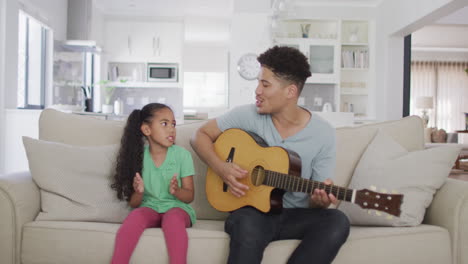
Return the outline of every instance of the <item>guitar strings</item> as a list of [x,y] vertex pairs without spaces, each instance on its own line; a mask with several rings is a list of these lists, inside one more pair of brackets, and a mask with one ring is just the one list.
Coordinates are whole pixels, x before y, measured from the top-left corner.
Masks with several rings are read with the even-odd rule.
[[254,175],[259,175],[261,170],[263,171],[264,177],[263,184],[275,187],[289,191],[298,192],[312,193],[312,191],[318,188],[323,189],[328,193],[334,194],[336,198],[340,200],[351,201],[352,197],[352,190],[342,187],[334,185],[326,185],[325,183],[294,176],[273,171],[268,170],[264,170],[263,168],[255,167],[253,170]]

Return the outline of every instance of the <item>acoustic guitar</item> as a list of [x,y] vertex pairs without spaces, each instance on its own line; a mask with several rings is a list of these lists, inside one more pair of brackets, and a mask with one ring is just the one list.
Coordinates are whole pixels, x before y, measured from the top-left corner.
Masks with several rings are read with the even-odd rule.
[[213,144],[217,156],[228,162],[233,162],[248,171],[248,176],[238,180],[250,188],[245,195],[239,198],[233,195],[221,178],[209,167],[206,178],[206,192],[209,203],[217,210],[227,212],[235,210],[245,206],[252,206],[263,212],[278,211],[282,209],[282,197],[285,191],[294,192],[302,192],[310,194],[317,188],[325,190],[327,194],[331,193],[339,200],[354,203],[365,209],[371,209],[395,216],[399,216],[401,212],[400,207],[404,195],[398,194],[379,193],[372,190],[364,189],[360,190],[350,189],[334,185],[327,185],[322,182],[301,178],[301,160],[298,154],[293,151],[280,147],[269,147],[262,138],[253,133],[234,128],[224,131]]

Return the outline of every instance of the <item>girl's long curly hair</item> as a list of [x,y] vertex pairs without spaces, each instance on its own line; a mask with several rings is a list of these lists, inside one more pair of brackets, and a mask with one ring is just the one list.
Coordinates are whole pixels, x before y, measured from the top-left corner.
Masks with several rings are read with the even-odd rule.
[[129,116],[121,139],[121,144],[117,159],[116,169],[111,186],[112,189],[116,190],[118,199],[129,201],[134,192],[133,183],[133,179],[137,172],[142,174],[143,160],[145,137],[141,130],[141,125],[144,123],[150,124],[155,113],[160,110],[166,108],[171,109],[167,105],[156,103],[151,103],[144,106],[141,110],[137,109],[133,110]]

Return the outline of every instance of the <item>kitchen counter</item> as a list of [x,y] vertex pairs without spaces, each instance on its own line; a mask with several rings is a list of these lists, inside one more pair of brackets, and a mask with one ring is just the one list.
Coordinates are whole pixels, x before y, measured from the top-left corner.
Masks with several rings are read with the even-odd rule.
[[107,120],[122,120],[122,121],[126,120],[128,116],[126,115],[116,115],[112,113],[108,114],[92,112],[74,111],[71,113],[75,114],[93,117],[100,119]]

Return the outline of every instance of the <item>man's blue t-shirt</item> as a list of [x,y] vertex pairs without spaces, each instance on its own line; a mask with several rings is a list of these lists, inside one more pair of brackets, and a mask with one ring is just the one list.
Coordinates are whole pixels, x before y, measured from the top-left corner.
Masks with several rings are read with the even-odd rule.
[[[258,114],[255,105],[245,105],[234,108],[216,119],[218,127],[222,131],[232,128],[237,128],[255,133],[265,140],[269,146],[279,146],[296,152],[300,156],[302,164],[302,170],[301,177],[307,179],[319,181],[323,181],[328,178],[333,178],[336,159],[335,129],[326,121],[320,117],[311,113],[311,118],[306,126],[296,134],[284,139],[280,135],[273,123],[270,114]],[[305,193],[295,192],[286,192],[283,198],[283,207],[288,208],[305,208],[309,207],[309,195]]]

